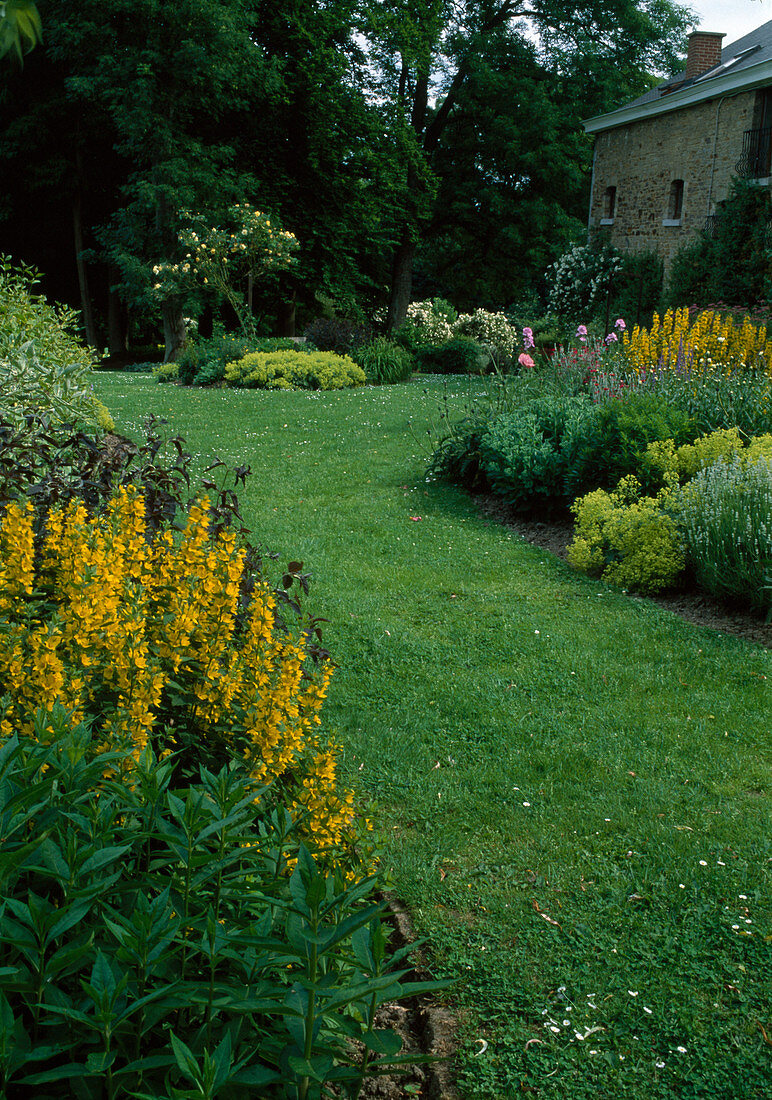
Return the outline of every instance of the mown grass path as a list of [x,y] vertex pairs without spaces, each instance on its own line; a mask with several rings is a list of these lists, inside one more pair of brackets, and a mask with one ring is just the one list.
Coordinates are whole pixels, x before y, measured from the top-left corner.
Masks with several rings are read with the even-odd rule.
[[[324,639],[339,666],[326,710],[328,727],[343,746],[343,770],[376,821],[396,889],[409,905],[436,974],[460,979],[450,998],[459,1016],[461,1047],[455,1071],[463,1094],[471,1098],[517,1097],[748,1100],[769,1096],[772,1077],[770,753],[772,670],[769,651],[686,624],[655,607],[572,573],[566,566],[484,518],[464,493],[426,481],[420,441],[438,412],[443,388],[437,379],[331,394],[184,390],[127,375],[99,377],[98,390],[122,430],[132,434],[149,411],[168,417],[196,454],[251,464],[243,511],[258,540],[285,560],[300,558],[314,575],[310,609],[330,620]],[[450,405],[461,409],[466,383],[451,381]]]

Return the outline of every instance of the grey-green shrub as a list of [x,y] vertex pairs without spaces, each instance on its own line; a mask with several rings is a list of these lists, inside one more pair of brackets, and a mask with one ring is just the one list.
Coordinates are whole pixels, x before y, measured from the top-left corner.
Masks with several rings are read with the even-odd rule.
[[742,455],[736,454],[700,471],[680,492],[679,523],[686,544],[688,559],[701,586],[717,596],[739,599],[759,610],[772,612],[772,460],[761,456],[754,462],[745,462]]
[[313,389],[332,390],[365,384],[366,377],[362,368],[349,357],[327,352],[276,351],[251,353],[238,360],[227,364],[225,370],[225,380],[228,385],[238,387],[276,389]]
[[363,369],[369,382],[379,384],[397,383],[407,380],[413,371],[413,360],[409,350],[383,337],[379,337],[361,349],[355,352],[353,357]]
[[95,399],[91,391],[94,356],[75,333],[78,315],[64,306],[51,306],[43,297],[32,292],[37,276],[33,269],[14,265],[10,258],[0,255],[0,418],[20,426],[29,414],[44,414],[58,421],[111,429],[112,421],[105,407]]
[[601,407],[582,397],[545,396],[525,403],[514,411],[500,415],[491,421],[480,442],[480,464],[493,490],[515,508],[526,510],[542,507],[552,508],[566,506],[576,496],[573,473],[575,457],[584,440],[592,436],[592,427],[599,415]]

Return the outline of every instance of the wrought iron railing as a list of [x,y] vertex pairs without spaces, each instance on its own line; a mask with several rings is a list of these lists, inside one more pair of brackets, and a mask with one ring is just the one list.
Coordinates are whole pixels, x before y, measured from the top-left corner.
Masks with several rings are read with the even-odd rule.
[[765,178],[770,176],[770,151],[772,147],[772,126],[768,127],[748,130],[744,132],[742,155],[736,166],[738,175],[745,178]]

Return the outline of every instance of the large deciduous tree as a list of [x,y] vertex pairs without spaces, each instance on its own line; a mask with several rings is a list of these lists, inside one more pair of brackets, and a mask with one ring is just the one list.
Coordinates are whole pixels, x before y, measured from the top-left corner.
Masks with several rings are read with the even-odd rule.
[[375,88],[402,146],[405,190],[401,205],[402,226],[394,257],[386,328],[395,329],[404,319],[411,294],[413,265],[421,236],[430,219],[440,143],[464,91],[495,38],[505,31],[518,39],[534,38],[539,44],[539,62],[547,68],[569,55],[577,42],[592,42],[597,55],[623,78],[632,65],[659,67],[675,60],[675,52],[687,23],[687,13],[668,0],[582,0],[573,6],[559,0],[379,0],[366,3],[362,27],[376,70]]
[[[246,201],[275,214],[300,240],[299,264],[273,287],[261,306],[290,332],[296,300],[314,310],[331,304],[347,311],[377,301],[390,286],[388,326],[398,326],[410,301],[413,265],[420,248],[422,268],[464,305],[501,303],[501,287],[509,298],[529,273],[547,260],[580,211],[588,156],[577,121],[636,91],[642,67],[665,66],[685,19],[669,0],[582,0],[578,8],[553,0],[362,0],[178,0],[46,0],[45,45],[31,53],[23,71],[0,65],[0,156],[9,182],[0,193],[3,246],[52,272],[68,251],[90,342],[98,342],[107,315],[112,349],[123,341],[118,295],[138,316],[158,315],[151,268],[180,259],[178,232],[186,210],[210,214],[215,225],[232,201]],[[162,319],[168,358],[176,355],[183,335],[180,296],[165,302]]]

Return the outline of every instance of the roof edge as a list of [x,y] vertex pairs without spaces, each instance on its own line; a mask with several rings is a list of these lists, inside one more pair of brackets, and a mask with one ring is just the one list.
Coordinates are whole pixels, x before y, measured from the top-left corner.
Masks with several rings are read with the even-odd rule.
[[657,100],[621,108],[583,121],[584,131],[590,135],[647,118],[658,116],[716,98],[754,90],[759,87],[772,83],[772,58],[754,65],[748,66],[740,71],[717,76],[708,81],[692,84]]

